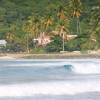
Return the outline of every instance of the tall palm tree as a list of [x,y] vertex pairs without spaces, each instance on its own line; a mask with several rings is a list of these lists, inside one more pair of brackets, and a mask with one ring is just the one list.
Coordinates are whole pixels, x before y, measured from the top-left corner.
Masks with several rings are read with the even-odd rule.
[[26,45],[27,53],[29,53],[29,38],[30,34],[32,31],[33,30],[32,25],[33,27],[33,21],[31,15],[28,20],[28,21],[25,22],[23,26],[23,31],[24,31],[28,34],[25,35],[26,39]]
[[64,31],[65,27],[66,17],[64,10],[64,9],[61,5],[58,9],[58,14],[57,12],[58,20],[60,25],[59,30],[59,35],[62,37],[63,41],[62,49],[64,52],[65,48],[64,49],[65,45],[64,44],[65,40],[64,42],[65,35]]
[[40,23],[40,19],[39,21],[38,17],[30,16],[27,22],[24,24],[23,29],[27,34],[26,33],[27,46],[27,51],[29,54],[29,38],[32,39],[37,37],[40,32],[39,33]]
[[53,18],[50,14],[48,15],[44,18],[44,30],[47,31],[49,27],[53,24]]
[[[90,19],[89,25],[89,29],[88,32],[90,35],[90,36],[88,40],[89,40],[88,43],[90,42],[90,43],[93,47],[95,50],[99,44],[98,37],[97,33],[100,33],[100,20],[99,22],[100,18],[100,10],[99,6],[96,6],[92,7],[90,14],[89,20]],[[93,46],[93,44],[94,44],[94,45]]]
[[10,27],[9,31],[10,32],[6,33],[6,38],[9,42],[13,42],[16,38],[15,32],[16,30],[16,25],[15,24],[11,24]]
[[81,11],[82,5],[82,4],[80,0],[72,0],[71,4],[73,5],[71,5],[72,11],[72,16],[76,18],[77,20],[77,34],[80,34],[81,32],[80,22],[80,18],[82,10]]

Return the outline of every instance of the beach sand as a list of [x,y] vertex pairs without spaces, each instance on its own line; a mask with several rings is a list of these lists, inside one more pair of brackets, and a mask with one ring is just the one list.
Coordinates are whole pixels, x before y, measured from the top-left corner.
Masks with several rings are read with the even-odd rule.
[[48,54],[34,54],[20,53],[8,53],[0,55],[0,59],[73,59],[78,58],[76,59],[80,58],[78,59],[85,58],[98,58],[99,59],[100,58],[100,54],[99,53],[93,54],[87,54],[73,53],[62,53]]

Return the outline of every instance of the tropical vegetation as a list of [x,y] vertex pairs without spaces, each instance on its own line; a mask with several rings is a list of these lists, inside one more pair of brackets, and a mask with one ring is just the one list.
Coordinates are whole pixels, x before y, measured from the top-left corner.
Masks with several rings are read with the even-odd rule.
[[[0,0],[0,39],[4,39],[7,40],[7,50],[13,52],[20,52],[18,51],[27,52],[48,52],[58,52],[63,50],[68,51],[72,51],[76,50],[80,51],[93,50],[99,50],[100,48],[100,0]],[[53,41],[45,46],[38,46],[35,42],[34,44],[33,39],[39,37],[39,35],[44,32],[46,35],[50,35]],[[64,34],[73,35],[77,35],[77,37],[69,41],[65,40],[64,41],[63,35],[64,37],[63,31],[67,33]],[[59,33],[56,35],[51,33],[56,30]]]

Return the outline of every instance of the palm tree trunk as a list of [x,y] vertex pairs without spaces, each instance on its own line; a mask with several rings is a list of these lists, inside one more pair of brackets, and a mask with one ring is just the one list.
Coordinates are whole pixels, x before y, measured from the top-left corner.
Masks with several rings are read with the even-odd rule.
[[77,34],[79,34],[79,18],[77,18]]
[[81,28],[80,23],[80,19],[78,17],[79,23],[79,34],[81,34]]
[[27,35],[27,41],[26,39],[27,45],[27,53],[29,53],[29,41],[28,43],[29,39],[29,35]]
[[63,51],[65,51],[64,44],[64,31],[63,34]]
[[80,34],[81,32],[80,21],[78,17],[77,19],[77,34]]

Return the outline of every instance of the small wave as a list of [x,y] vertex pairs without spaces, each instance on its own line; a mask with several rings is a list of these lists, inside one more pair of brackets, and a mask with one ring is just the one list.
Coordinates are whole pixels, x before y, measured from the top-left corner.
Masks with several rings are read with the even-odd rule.
[[11,63],[7,65],[8,64],[3,63],[2,66],[9,67],[54,67],[55,66],[56,67],[63,66],[67,63],[66,62],[62,62],[52,63],[53,62],[47,63],[49,62],[39,63],[41,62],[35,63],[34,62],[32,63],[33,62],[29,63],[31,62],[26,63],[22,62],[24,63]]
[[8,62],[8,64],[3,62],[2,64],[1,62],[1,66],[4,67],[13,67],[11,68],[16,67],[34,67],[41,68],[39,67],[44,68],[45,67],[52,68],[53,71],[53,68],[60,69],[58,67],[62,68],[60,67],[62,67],[64,71],[65,70],[72,71],[73,73],[80,74],[100,74],[100,61],[87,61],[83,60],[85,61],[62,61],[56,62],[58,61],[54,62],[50,61],[52,62],[48,61],[50,62],[45,61],[47,62],[41,62],[43,61],[40,62],[36,61],[38,62],[32,61],[34,62],[30,61],[32,62],[29,61],[25,62],[27,61],[23,62],[25,61],[21,62],[22,61],[14,62]]

